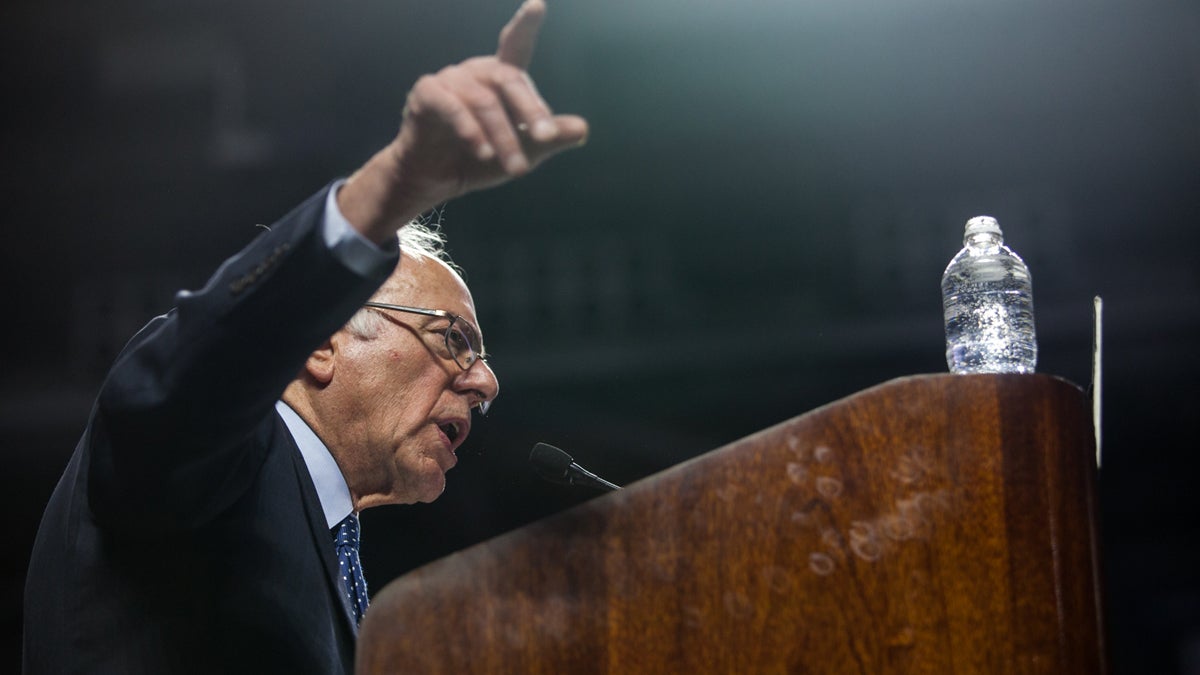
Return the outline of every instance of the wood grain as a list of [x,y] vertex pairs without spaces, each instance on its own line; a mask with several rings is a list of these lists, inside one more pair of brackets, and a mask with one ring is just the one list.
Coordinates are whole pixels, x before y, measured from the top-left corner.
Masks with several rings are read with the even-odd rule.
[[1077,386],[1045,375],[931,376],[900,378],[805,414],[560,514],[437,561],[390,583],[374,600],[360,634],[358,673],[372,673],[990,673],[1101,673],[1105,671],[1095,530],[1094,450],[1087,401]]

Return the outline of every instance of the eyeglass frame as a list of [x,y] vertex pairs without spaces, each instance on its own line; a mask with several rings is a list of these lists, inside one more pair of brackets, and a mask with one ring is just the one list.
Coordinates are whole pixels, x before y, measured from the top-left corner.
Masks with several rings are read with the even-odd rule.
[[[479,361],[483,361],[486,365],[488,356],[484,350],[479,330],[468,319],[445,310],[413,307],[372,301],[364,302],[362,307],[378,309],[385,309],[441,318],[449,319],[450,323],[442,334],[448,352],[455,363],[464,371],[468,370]],[[471,344],[467,334],[460,330],[467,344],[470,360],[465,366],[459,359],[459,354],[451,344],[450,337],[455,324],[460,321],[469,327],[479,343],[478,348]],[[476,406],[481,415],[486,415],[491,403],[490,401],[480,401]]]

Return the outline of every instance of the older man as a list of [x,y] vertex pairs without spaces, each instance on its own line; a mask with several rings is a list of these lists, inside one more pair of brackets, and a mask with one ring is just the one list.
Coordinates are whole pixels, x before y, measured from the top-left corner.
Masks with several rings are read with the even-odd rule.
[[25,593],[25,671],[30,673],[351,672],[357,623],[367,602],[355,544],[357,512],[370,506],[435,500],[471,427],[471,408],[487,406],[499,391],[487,362],[470,291],[441,254],[435,235],[407,222],[440,201],[523,174],[554,153],[583,143],[588,127],[580,117],[553,115],[525,73],[544,11],[541,0],[528,0],[501,33],[498,51],[421,78],[411,89],[398,136],[350,178],[315,195],[223,265],[201,291],[179,294],[177,307],[142,330],[119,356],[98,397],[87,428],[49,504],[35,546]]

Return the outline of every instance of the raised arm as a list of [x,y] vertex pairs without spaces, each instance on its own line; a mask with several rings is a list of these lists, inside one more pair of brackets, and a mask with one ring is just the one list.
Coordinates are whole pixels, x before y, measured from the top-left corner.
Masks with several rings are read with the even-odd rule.
[[395,230],[422,212],[457,195],[501,183],[526,172],[546,158],[586,139],[587,125],[580,117],[553,115],[525,71],[546,9],[540,0],[527,0],[502,32],[496,55],[471,59],[420,79],[411,90],[398,136],[344,184],[337,196],[339,208],[353,227],[377,243],[394,242],[365,270],[353,270],[332,254],[322,235],[325,194],[314,196],[225,263],[200,291],[179,294],[176,311],[150,325],[119,357],[101,392],[93,433],[90,471],[93,509],[108,521],[171,528],[205,521],[240,494],[261,458],[244,455],[242,441],[255,429],[314,348],[334,333],[396,268]]
[[377,242],[385,241],[403,224],[437,204],[472,191],[496,185],[526,173],[554,154],[583,144],[589,131],[585,119],[574,115],[555,115],[538,92],[527,71],[546,10],[543,0],[526,0],[501,32],[496,54],[473,58],[420,78],[409,92],[398,136],[349,179],[338,195],[338,204],[350,223],[366,237]]

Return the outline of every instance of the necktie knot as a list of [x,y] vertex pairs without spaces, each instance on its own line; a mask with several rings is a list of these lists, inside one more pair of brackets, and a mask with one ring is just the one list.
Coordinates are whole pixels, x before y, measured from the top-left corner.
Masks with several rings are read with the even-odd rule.
[[335,537],[335,543],[339,564],[339,570],[345,592],[355,615],[356,622],[360,622],[368,606],[368,596],[366,583],[359,557],[360,532],[357,514],[353,512],[340,522]]
[[348,546],[356,550],[359,548],[359,523],[357,515],[353,512],[340,522],[338,528],[335,538],[336,545],[340,548]]

